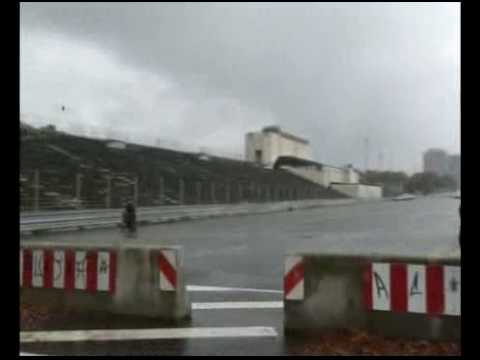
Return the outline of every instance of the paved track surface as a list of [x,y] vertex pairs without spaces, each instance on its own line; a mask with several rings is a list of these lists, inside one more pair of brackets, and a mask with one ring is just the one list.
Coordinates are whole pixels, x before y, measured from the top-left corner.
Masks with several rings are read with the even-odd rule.
[[[96,243],[124,241],[153,242],[170,245],[175,244],[184,245],[187,283],[195,286],[226,287],[277,290],[273,292],[216,289],[191,291],[190,295],[193,303],[216,302],[282,301],[283,255],[290,251],[307,251],[323,253],[343,253],[415,255],[445,255],[458,253],[458,241],[457,237],[459,225],[458,210],[459,200],[437,196],[402,202],[389,201],[341,206],[336,206],[290,212],[214,219],[141,227],[136,239],[127,239],[117,230],[95,230],[80,232],[51,234],[28,239],[35,240],[92,242]],[[169,354],[190,355],[264,355],[291,354],[298,341],[287,341],[283,336],[283,309],[276,308],[229,309],[193,309],[192,322],[181,326],[202,327],[244,327],[257,326],[273,328],[278,335],[271,337],[189,339],[175,340],[133,340],[90,342],[57,342],[22,344],[21,349],[26,352],[52,354],[88,354],[165,355]],[[84,324],[78,323],[76,329],[98,328],[94,322],[87,319]],[[147,327],[168,327],[157,323],[150,323]]]

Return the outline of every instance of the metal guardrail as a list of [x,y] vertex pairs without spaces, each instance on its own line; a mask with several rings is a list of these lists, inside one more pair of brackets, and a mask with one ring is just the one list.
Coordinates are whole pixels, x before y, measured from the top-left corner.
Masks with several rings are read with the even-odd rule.
[[[252,203],[199,205],[146,207],[137,209],[137,223],[142,224],[169,222],[179,220],[206,218],[210,217],[265,213],[333,204],[344,204],[354,202],[350,199],[346,200],[336,200],[317,199],[313,200],[291,201],[268,203]],[[114,227],[120,225],[122,209],[102,209],[98,210],[45,211],[34,213],[20,213],[20,230],[22,234],[43,231],[57,231],[79,229],[86,229],[98,227]]]

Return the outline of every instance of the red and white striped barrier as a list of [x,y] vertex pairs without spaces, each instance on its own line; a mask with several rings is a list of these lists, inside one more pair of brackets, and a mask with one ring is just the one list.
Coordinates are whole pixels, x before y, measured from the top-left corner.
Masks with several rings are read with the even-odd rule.
[[160,282],[159,286],[161,290],[168,291],[177,291],[177,269],[176,254],[175,250],[161,250],[159,254],[159,264],[160,278]]
[[89,292],[98,292],[102,291],[107,292],[114,293],[116,286],[117,259],[116,252],[110,251],[99,251],[42,249],[28,248],[20,248],[20,287],[25,288],[46,288],[72,290],[85,290]]
[[457,316],[461,315],[460,298],[461,274],[459,266],[410,264],[400,263],[372,263],[367,265],[364,275],[364,298],[367,309],[372,310],[401,312],[424,313],[431,315],[452,315]]
[[284,287],[284,296],[286,300],[303,300],[304,296],[304,267],[303,258],[299,256],[287,256],[285,260]]

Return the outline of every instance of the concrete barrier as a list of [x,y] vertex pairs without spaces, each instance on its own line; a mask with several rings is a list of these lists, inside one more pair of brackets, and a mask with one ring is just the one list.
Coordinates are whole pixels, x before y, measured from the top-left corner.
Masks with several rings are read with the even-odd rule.
[[398,336],[406,338],[448,340],[459,340],[461,335],[460,322],[461,309],[460,304],[461,269],[459,257],[427,258],[384,256],[353,256],[331,255],[293,254],[286,256],[285,262],[284,292],[285,332],[291,334],[321,333],[343,328],[354,328],[386,336]]
[[92,310],[111,313],[142,316],[168,320],[189,319],[191,312],[191,305],[186,292],[183,269],[183,248],[176,246],[169,247],[143,244],[92,245],[82,244],[62,244],[50,242],[34,242],[22,241],[20,247],[20,287],[22,303],[45,305],[61,310],[75,309],[80,310]]

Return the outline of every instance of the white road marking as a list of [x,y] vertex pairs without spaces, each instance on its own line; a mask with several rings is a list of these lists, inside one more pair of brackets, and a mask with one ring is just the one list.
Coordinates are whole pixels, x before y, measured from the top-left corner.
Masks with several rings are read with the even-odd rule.
[[192,303],[192,310],[207,309],[242,309],[265,308],[283,308],[283,301],[247,301],[243,302],[210,302]]
[[30,353],[20,352],[20,354],[18,355],[23,356],[47,356],[49,355],[43,354],[36,354]]
[[180,328],[147,329],[101,330],[60,331],[20,332],[20,343],[47,342],[60,342],[91,341],[134,340],[184,339],[182,338],[220,338],[231,337],[235,338],[240,337],[274,337],[279,336],[273,327],[267,327],[254,326],[250,327],[214,327]]
[[186,285],[187,291],[194,292],[216,292],[214,291],[221,292],[254,292],[273,293],[277,293],[282,294],[283,290],[258,289],[246,288],[219,287],[215,286],[206,286],[190,285]]

